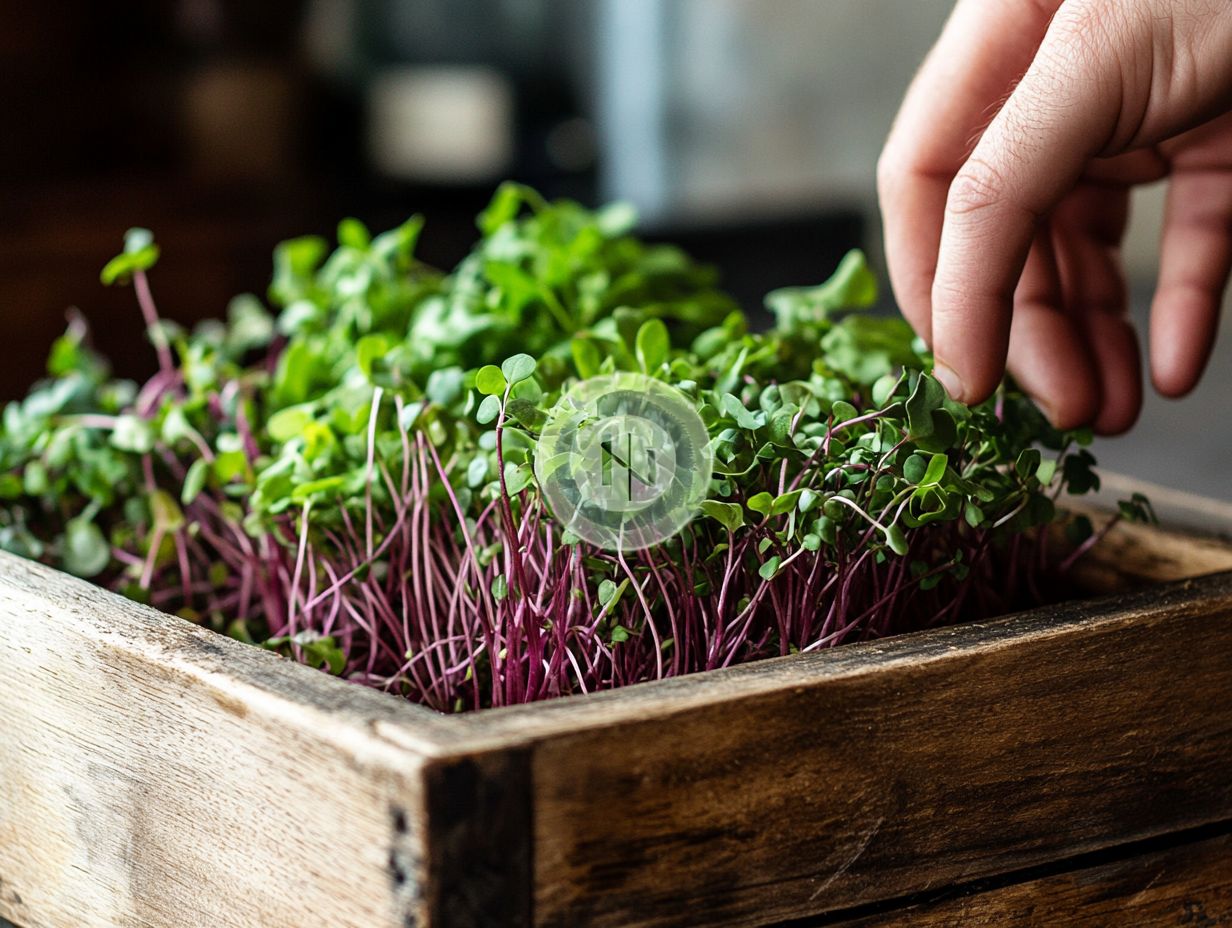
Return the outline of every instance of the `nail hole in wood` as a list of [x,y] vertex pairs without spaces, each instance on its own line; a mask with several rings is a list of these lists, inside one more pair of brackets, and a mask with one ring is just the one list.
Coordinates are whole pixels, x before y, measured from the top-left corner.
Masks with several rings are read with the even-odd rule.
[[393,810],[393,821],[395,832],[401,835],[408,833],[408,823],[405,811],[401,808],[395,807]]
[[407,882],[408,876],[396,850],[391,850],[389,857],[389,867],[394,883],[396,887],[401,887]]

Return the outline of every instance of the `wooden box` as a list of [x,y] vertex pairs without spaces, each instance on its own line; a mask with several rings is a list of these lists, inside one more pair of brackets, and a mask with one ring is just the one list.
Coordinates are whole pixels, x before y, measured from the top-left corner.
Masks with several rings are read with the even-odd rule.
[[[10,556],[0,560],[0,915],[26,928],[437,928],[699,926],[1218,925],[1232,922],[1232,572],[1232,551],[1220,542],[1153,529],[1117,530],[1086,574],[1095,585],[1122,590],[1143,579],[1172,582],[1019,615],[534,706],[447,717],[340,681]],[[1185,505],[1189,517],[1223,518],[1218,504]]]

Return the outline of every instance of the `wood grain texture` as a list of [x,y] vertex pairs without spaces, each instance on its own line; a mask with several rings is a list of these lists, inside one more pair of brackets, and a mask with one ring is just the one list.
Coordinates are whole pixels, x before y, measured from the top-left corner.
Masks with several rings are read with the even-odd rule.
[[827,924],[836,928],[1060,928],[1215,928],[1232,925],[1232,836],[1223,836],[985,891],[970,892],[904,908],[899,911]]
[[431,768],[426,779],[427,806],[430,810],[427,839],[431,854],[428,863],[429,909],[433,924],[458,928],[529,928],[532,924],[532,798],[529,754],[515,749],[459,757]]
[[[1082,589],[1094,593],[1107,593],[1141,588],[1150,584],[1222,571],[1232,570],[1232,546],[1227,541],[1212,535],[1187,533],[1145,525],[1120,523],[1091,552],[1074,566],[1073,577]],[[1106,521],[1108,515],[1091,513],[1099,521]]]
[[371,725],[418,712],[389,698],[353,687],[7,555],[0,558],[0,653],[4,658],[0,703],[0,913],[27,928],[336,926],[404,928],[424,921],[425,814],[421,775],[430,754],[376,736]]
[[1232,576],[1220,575],[1128,596],[742,667],[710,675],[704,688],[677,681],[629,689],[617,700],[599,696],[530,710],[499,710],[472,722],[522,730],[534,738],[535,924],[543,926],[619,926],[756,925],[863,904],[1232,817]]

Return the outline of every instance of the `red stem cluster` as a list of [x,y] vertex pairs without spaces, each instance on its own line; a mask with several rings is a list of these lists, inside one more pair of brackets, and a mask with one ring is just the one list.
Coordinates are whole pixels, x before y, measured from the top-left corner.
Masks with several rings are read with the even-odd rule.
[[[470,522],[436,450],[421,432],[404,433],[402,460],[394,471],[378,459],[372,469],[394,503],[387,511],[368,500],[362,513],[342,508],[340,528],[313,529],[308,509],[283,516],[271,533],[255,540],[223,515],[219,499],[203,492],[185,511],[200,530],[175,534],[178,555],[151,578],[152,602],[164,608],[188,607],[207,615],[263,619],[273,637],[309,631],[333,637],[348,655],[347,676],[443,711],[516,704],[718,668],[732,664],[1004,612],[1024,598],[1037,599],[1036,579],[1046,561],[1042,549],[1024,558],[1017,537],[1002,551],[988,533],[953,521],[913,530],[907,556],[893,556],[875,544],[874,526],[855,542],[786,556],[771,581],[759,576],[759,543],[774,536],[772,523],[746,527],[733,535],[701,519],[673,545],[621,554],[565,543],[533,488],[512,497],[502,491]],[[597,576],[625,586],[606,606],[596,600]],[[226,581],[216,586],[207,573],[218,560],[226,566]],[[959,581],[948,566],[957,551],[968,571]],[[913,577],[912,561],[943,565]],[[173,471],[183,467],[168,453],[163,459]]]

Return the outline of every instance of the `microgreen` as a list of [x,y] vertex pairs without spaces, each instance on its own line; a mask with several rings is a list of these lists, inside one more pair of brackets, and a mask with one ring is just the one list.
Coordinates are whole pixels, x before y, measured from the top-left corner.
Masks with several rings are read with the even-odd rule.
[[[159,252],[150,233],[135,229],[102,275],[106,283],[133,283],[160,370],[143,385],[111,379],[78,318],[52,348],[47,378],[5,409],[0,426],[0,546],[101,582],[145,602],[331,672],[449,711],[586,692],[1001,612],[1040,597],[1049,532],[1060,496],[1098,488],[1086,432],[1057,432],[1012,383],[975,409],[953,403],[929,373],[930,358],[903,321],[856,311],[875,302],[876,282],[857,251],[821,286],[775,291],[766,299],[777,325],[757,334],[711,272],[671,246],[647,245],[628,234],[632,213],[623,205],[594,211],[505,184],[479,219],[480,241],[448,275],[417,260],[421,218],[378,236],[353,219],[339,225],[336,249],[311,236],[278,246],[267,303],[248,295],[233,301],[226,320],[185,331],[159,318],[148,283]],[[621,554],[592,547],[551,519],[531,465],[549,409],[578,378],[635,372],[671,384],[693,405],[708,431],[715,466],[700,514],[680,534],[656,547]],[[1135,498],[1122,506],[1121,518],[1150,519],[1149,503]],[[1097,537],[1078,521],[1074,543],[1088,547]]]

